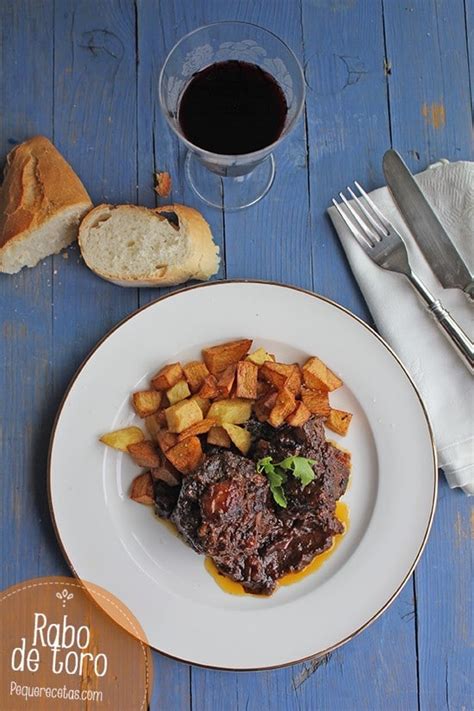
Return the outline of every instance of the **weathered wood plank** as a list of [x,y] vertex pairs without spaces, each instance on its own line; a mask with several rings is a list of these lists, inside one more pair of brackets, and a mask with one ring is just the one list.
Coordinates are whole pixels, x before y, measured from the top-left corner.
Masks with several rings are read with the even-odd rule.
[[[210,225],[215,241],[220,247],[222,260],[219,272],[215,278],[226,278],[224,232],[224,221],[222,211],[209,208],[198,200],[185,179],[184,166],[186,152],[165,121],[160,108],[158,96],[159,73],[169,51],[179,39],[193,29],[209,22],[209,14],[204,3],[195,3],[191,6],[178,0],[169,0],[162,2],[155,0],[142,0],[137,5],[137,34],[139,45],[138,84],[138,202],[149,207],[173,203],[180,203],[193,206],[200,210]],[[154,191],[153,172],[167,170],[172,178],[172,193],[168,199],[158,198]],[[147,303],[172,289],[141,289],[140,294],[140,304]]]
[[414,171],[422,170],[429,164],[441,158],[452,160],[469,159],[473,154],[468,55],[467,56],[464,5],[462,0],[439,0],[430,4],[419,0],[406,5],[389,2],[385,3],[387,51],[391,66],[389,86],[393,146],[399,150]]
[[[308,86],[307,114],[308,140],[310,147],[310,195],[315,289],[345,305],[366,319],[370,319],[354,279],[346,265],[338,240],[324,213],[332,197],[355,179],[370,189],[383,183],[381,159],[390,142],[390,129],[388,112],[382,7],[372,2],[302,2],[306,75]],[[396,602],[378,622],[333,655],[330,663],[319,668],[312,678],[301,687],[310,708],[332,709],[335,690],[342,708],[373,709],[414,709],[417,704],[416,652],[413,607],[413,584],[410,580]]]
[[[66,0],[55,5],[55,53],[54,138],[56,144],[77,171],[90,193],[95,205],[104,202],[135,202],[136,192],[136,68],[134,7],[130,2],[115,2],[111,0],[77,2]],[[54,375],[55,395],[60,396],[77,366],[100,337],[121,318],[137,306],[137,290],[122,289],[102,280],[87,269],[81,259],[76,246],[64,254],[54,258]]]
[[[0,389],[2,406],[0,432],[2,457],[1,478],[1,523],[2,587],[62,567],[62,557],[52,538],[45,540],[50,526],[46,492],[46,463],[49,433],[55,406],[44,395],[50,391],[53,377],[51,353],[52,333],[52,262],[49,258],[34,269],[26,269],[15,275],[0,274],[0,317],[1,325],[0,348]],[[52,137],[53,16],[51,3],[34,0],[21,3],[8,0],[0,4],[1,67],[0,98],[0,162],[14,144],[38,133]]]
[[[393,142],[415,172],[441,157],[456,160],[472,158],[470,92],[463,1],[431,3],[415,2],[406,6],[386,2],[386,25],[387,47],[392,66],[389,81]],[[443,478],[439,492],[437,513],[426,551],[415,574],[420,710],[469,708],[472,704],[472,656],[468,641],[472,638],[472,602],[470,596],[470,535],[469,528],[470,502],[461,492],[449,490]]]
[[471,105],[474,110],[474,0],[465,0],[465,30],[469,64],[470,91],[471,95]]
[[[279,281],[311,289],[312,281],[311,243],[314,236],[309,227],[308,172],[308,146],[306,142],[304,115],[290,134],[275,152],[276,174],[274,183],[268,194],[257,204],[241,212],[232,212],[225,215],[227,274],[233,278],[249,277]],[[236,2],[232,4],[232,18],[254,23],[272,31],[287,43],[303,63],[303,54],[300,0],[279,1],[275,2],[258,3]],[[230,14],[224,3],[215,2],[205,4],[213,10],[212,19],[228,19]]]
[[390,141],[384,62],[382,11],[380,6],[372,2],[332,2],[328,1],[315,3],[303,1],[303,23],[305,50],[306,79],[308,84],[307,119],[308,141],[310,148],[310,183],[311,223],[315,289],[348,307],[366,319],[370,318],[352,274],[346,266],[345,258],[326,212],[332,198],[356,178],[370,190],[382,183],[381,158]]
[[466,496],[458,490],[451,491],[442,477],[438,497],[438,505],[432,532],[423,557],[415,573],[417,612],[420,706],[421,711],[430,711],[434,709],[468,709],[472,707],[472,685],[473,671],[472,641],[473,633],[472,604],[472,506]]
[[[85,2],[63,2],[56,5],[55,94],[55,139],[58,146],[71,161],[89,189],[94,202],[135,203],[137,196],[137,58],[135,5],[127,1],[103,0],[99,3],[89,0]],[[122,289],[103,281],[87,270],[78,255],[77,248],[68,251],[69,259],[55,258],[55,301],[54,359],[56,392],[60,394],[83,356],[109,328],[138,305],[138,292],[134,289]],[[187,669],[167,660],[161,660],[155,667],[155,682],[152,708],[169,707],[167,701],[173,698],[173,709],[189,708],[189,676]]]

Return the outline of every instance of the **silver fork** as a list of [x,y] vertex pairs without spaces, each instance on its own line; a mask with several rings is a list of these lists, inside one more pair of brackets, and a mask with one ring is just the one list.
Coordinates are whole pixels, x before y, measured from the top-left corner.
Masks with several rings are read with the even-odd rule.
[[338,194],[345,208],[333,198],[332,202],[339,214],[359,244],[366,253],[379,267],[403,274],[410,282],[435,318],[472,374],[474,367],[474,344],[459,325],[437,299],[433,295],[417,275],[411,269],[405,244],[401,236],[395,228],[386,218],[356,180],[355,185],[363,199],[357,196],[350,187],[346,188],[358,209],[351,205],[342,192]]

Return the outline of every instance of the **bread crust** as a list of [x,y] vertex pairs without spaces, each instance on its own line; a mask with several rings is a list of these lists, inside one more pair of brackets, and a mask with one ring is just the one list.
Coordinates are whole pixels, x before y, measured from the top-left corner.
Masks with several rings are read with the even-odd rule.
[[43,136],[35,136],[15,147],[7,156],[3,181],[0,191],[0,261],[3,254],[13,242],[21,241],[36,229],[43,226],[51,218],[72,207],[83,208],[84,212],[92,206],[90,198],[82,183],[71,167],[51,142]]
[[[157,287],[178,285],[192,279],[204,281],[217,272],[219,265],[218,247],[213,241],[211,231],[208,224],[201,214],[193,208],[178,204],[169,205],[153,209],[132,205],[115,205],[102,204],[90,211],[83,219],[80,226],[78,239],[82,255],[88,267],[101,277],[119,286],[138,287]],[[115,209],[126,210],[132,212],[143,211],[149,214],[154,214],[159,220],[166,219],[161,213],[171,212],[176,214],[179,222],[179,228],[189,240],[190,249],[183,263],[179,265],[164,266],[138,278],[131,277],[124,274],[115,274],[97,269],[87,252],[87,236],[89,230],[96,220],[106,216],[107,212]]]

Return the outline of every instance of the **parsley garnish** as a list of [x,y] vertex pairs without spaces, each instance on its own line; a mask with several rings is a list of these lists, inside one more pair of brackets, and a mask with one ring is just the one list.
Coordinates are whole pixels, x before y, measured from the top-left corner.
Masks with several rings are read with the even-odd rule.
[[312,467],[316,462],[314,460],[303,457],[295,456],[289,457],[278,463],[273,463],[272,457],[268,456],[259,460],[256,465],[258,473],[265,473],[269,482],[271,492],[276,503],[283,508],[287,508],[287,500],[283,489],[283,485],[287,480],[287,471],[291,472],[292,475],[301,482],[303,489],[312,481],[316,478]]
[[308,484],[314,480],[315,474],[312,467],[317,461],[308,458],[297,456],[292,457],[288,457],[277,465],[278,466],[286,470],[290,470],[295,478],[300,479],[302,486],[303,490]]
[[260,473],[265,473],[268,479],[271,492],[276,503],[283,508],[287,508],[287,500],[283,490],[283,483],[285,483],[287,478],[286,474],[282,469],[278,470],[272,462],[272,457],[268,456],[259,460],[257,463],[257,471]]

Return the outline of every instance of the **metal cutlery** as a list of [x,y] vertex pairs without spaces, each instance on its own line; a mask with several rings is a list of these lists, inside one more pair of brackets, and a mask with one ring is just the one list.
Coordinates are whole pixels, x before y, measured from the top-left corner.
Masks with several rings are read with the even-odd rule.
[[431,207],[413,176],[399,154],[394,150],[390,149],[383,156],[383,168],[387,183],[404,219],[414,238],[441,284],[446,288],[461,288],[470,299],[474,299],[474,278],[449,236]]
[[474,344],[463,330],[442,305],[433,295],[422,281],[411,269],[405,244],[400,234],[386,218],[356,180],[355,185],[361,197],[357,196],[351,188],[347,189],[355,205],[350,203],[343,193],[339,193],[343,206],[333,198],[332,203],[356,240],[365,252],[379,267],[402,274],[408,279],[455,348],[458,354],[472,373],[474,369]]

